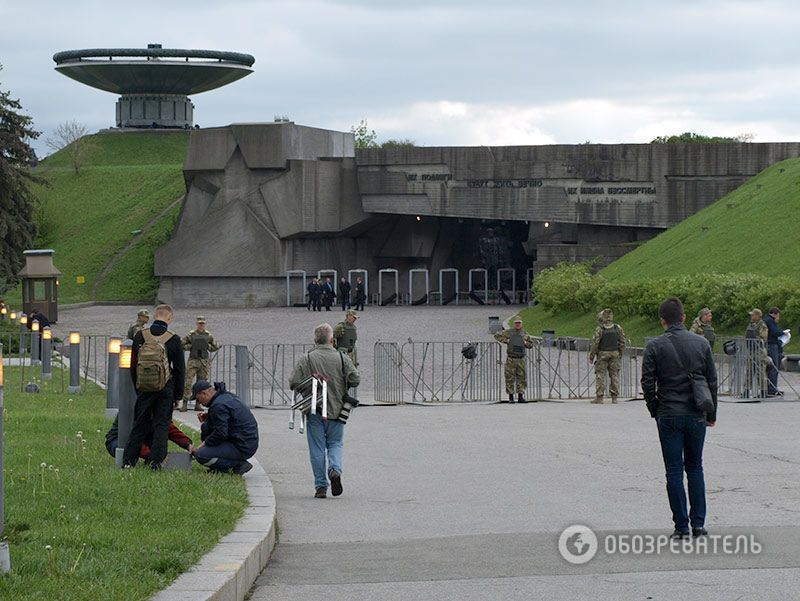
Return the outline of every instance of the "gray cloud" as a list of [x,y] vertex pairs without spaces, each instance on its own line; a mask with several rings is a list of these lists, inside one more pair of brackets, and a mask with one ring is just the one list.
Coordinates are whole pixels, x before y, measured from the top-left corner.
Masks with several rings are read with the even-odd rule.
[[[103,46],[142,46],[151,41],[169,46],[223,49],[247,52],[256,56],[255,73],[232,86],[194,97],[197,122],[204,126],[240,121],[271,120],[275,114],[285,114],[303,124],[346,129],[362,117],[383,125],[381,136],[409,137],[426,144],[493,143],[508,136],[504,116],[519,115],[521,131],[530,128],[557,142],[621,141],[658,127],[708,127],[719,133],[760,127],[757,139],[798,137],[797,35],[800,18],[791,2],[644,1],[486,2],[427,1],[251,2],[136,3],[56,2],[22,3],[0,0],[0,11],[10,23],[35,23],[34,27],[17,26],[0,40],[0,83],[18,97],[44,132],[71,118],[97,129],[112,124],[115,96],[78,85],[54,72],[51,55],[58,50]],[[467,105],[464,119],[437,113],[440,100]]]

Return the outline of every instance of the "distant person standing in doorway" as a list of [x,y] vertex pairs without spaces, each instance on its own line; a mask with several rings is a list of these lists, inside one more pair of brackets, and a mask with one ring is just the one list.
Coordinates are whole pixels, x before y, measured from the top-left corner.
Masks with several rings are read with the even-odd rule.
[[339,284],[339,294],[342,310],[344,311],[350,308],[350,302],[351,284],[345,277],[341,277]]
[[359,311],[363,311],[366,300],[366,295],[365,286],[363,281],[361,277],[357,277],[355,287],[355,310]]

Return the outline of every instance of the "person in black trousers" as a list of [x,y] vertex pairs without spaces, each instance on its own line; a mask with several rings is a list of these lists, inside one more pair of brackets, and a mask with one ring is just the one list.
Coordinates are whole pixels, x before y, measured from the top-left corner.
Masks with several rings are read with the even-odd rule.
[[361,277],[357,277],[355,287],[355,309],[362,311],[364,310],[364,306],[366,299],[365,287]]
[[772,307],[764,319],[768,331],[767,346],[767,352],[771,362],[768,368],[768,396],[778,396],[784,393],[777,388],[778,374],[783,353],[783,345],[780,338],[784,333],[778,325],[780,318],[780,309],[777,307]]
[[313,278],[307,287],[308,297],[308,303],[307,308],[308,310],[321,311],[321,302],[322,288],[317,278]]
[[[142,443],[151,431],[152,441],[150,457],[150,468],[159,470],[167,454],[168,437],[173,408],[182,400],[185,375],[185,359],[180,336],[169,331],[168,326],[173,317],[173,308],[168,305],[160,305],[156,308],[154,321],[150,327],[137,333],[133,339],[131,363],[131,377],[137,390],[137,397],[134,412],[134,422],[123,455],[123,465],[134,467],[138,461]],[[145,343],[145,332],[152,336],[161,337],[168,333],[173,335],[165,338],[164,346],[169,364],[169,371],[165,386],[160,390],[149,392],[140,391],[137,385],[137,370],[140,349]]]
[[342,310],[344,311],[350,308],[350,300],[351,284],[345,277],[341,277],[338,287],[339,289],[339,297],[341,302]]
[[[651,416],[656,419],[663,459],[666,470],[666,487],[674,524],[673,538],[687,538],[690,532],[695,537],[709,534],[704,527],[706,516],[706,500],[702,457],[706,428],[715,425],[717,418],[717,373],[710,345],[705,338],[687,331],[684,326],[685,316],[682,302],[675,297],[664,300],[659,309],[659,317],[665,333],[649,342],[644,351],[641,382],[647,407]],[[696,409],[689,374],[703,375],[710,389],[714,410],[708,414]],[[684,470],[687,477],[690,509],[688,513],[683,477]]]
[[326,311],[330,311],[335,298],[336,294],[334,287],[329,276],[328,276],[322,286],[322,293],[323,303],[325,307]]

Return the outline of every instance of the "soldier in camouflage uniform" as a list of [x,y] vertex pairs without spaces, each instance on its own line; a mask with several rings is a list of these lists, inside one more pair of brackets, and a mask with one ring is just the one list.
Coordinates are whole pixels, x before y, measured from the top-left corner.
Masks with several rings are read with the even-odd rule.
[[706,307],[701,309],[689,328],[689,332],[702,336],[707,339],[713,351],[715,342],[715,332],[713,326],[711,325],[712,317],[712,313],[710,309]]
[[[189,358],[186,365],[186,371],[183,401],[181,411],[187,411],[188,402],[194,380],[208,380],[209,352],[217,351],[219,347],[215,341],[211,332],[206,329],[206,320],[204,316],[196,316],[196,328],[188,333],[182,340],[183,349],[189,352]],[[202,411],[202,406],[196,402],[194,411]]]
[[351,360],[354,366],[358,366],[356,349],[357,335],[357,330],[355,322],[358,318],[357,312],[353,310],[347,310],[345,321],[338,323],[333,330],[334,340],[334,347],[340,351],[346,353]]
[[746,340],[746,352],[744,392],[745,397],[749,397],[754,376],[755,376],[757,388],[753,393],[754,398],[762,398],[767,396],[767,372],[769,364],[767,350],[768,328],[762,317],[761,309],[754,308],[750,313],[751,321],[746,330],[745,336]]
[[513,329],[509,330],[504,329],[494,335],[495,339],[499,342],[507,345],[507,357],[504,371],[506,392],[509,396],[509,402],[514,403],[514,394],[517,394],[518,403],[526,403],[524,393],[527,386],[526,367],[526,349],[532,348],[534,344],[534,339],[524,331],[522,320],[518,318],[513,321]]
[[589,357],[589,363],[593,363],[595,367],[596,385],[596,396],[592,403],[597,404],[602,404],[605,391],[605,380],[606,372],[609,376],[611,400],[615,405],[618,401],[620,382],[619,376],[621,364],[620,360],[625,348],[625,335],[621,326],[614,323],[612,310],[608,307],[598,314],[598,326],[591,341]]
[[132,340],[136,334],[144,329],[146,325],[149,320],[149,311],[146,309],[140,309],[137,314],[137,321],[130,326],[127,333],[127,338]]

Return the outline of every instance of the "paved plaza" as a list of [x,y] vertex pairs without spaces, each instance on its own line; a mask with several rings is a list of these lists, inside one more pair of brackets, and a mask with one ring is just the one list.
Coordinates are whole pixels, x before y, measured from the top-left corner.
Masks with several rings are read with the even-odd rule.
[[800,585],[800,499],[796,423],[800,416],[800,403],[722,404],[717,428],[709,429],[705,458],[709,506],[708,527],[712,534],[752,534],[764,546],[760,555],[598,555],[585,565],[573,565],[560,558],[557,545],[560,531],[573,524],[586,524],[598,534],[648,535],[672,532],[656,429],[641,401],[611,406],[570,403],[420,407],[367,407],[358,409],[346,429],[343,497],[315,500],[304,437],[287,428],[286,412],[257,411],[263,441],[258,457],[272,479],[277,497],[280,542],[270,563],[257,582],[252,600],[398,599],[709,600],[791,599]]
[[[614,405],[543,402],[525,405],[455,404],[444,406],[375,406],[356,409],[346,431],[342,498],[315,499],[305,437],[288,429],[287,411],[255,410],[262,431],[258,458],[274,484],[278,509],[279,541],[270,564],[257,581],[251,597],[254,601],[361,599],[401,600],[546,599],[551,600],[780,600],[796,598],[800,583],[800,461],[797,438],[800,402],[721,403],[718,426],[708,430],[705,460],[711,534],[753,535],[763,549],[754,554],[709,554],[608,555],[603,548],[585,565],[571,565],[558,554],[558,536],[568,525],[583,524],[593,529],[601,541],[614,534],[625,537],[670,534],[671,524],[656,429],[641,400]],[[506,307],[369,308],[359,322],[359,347],[367,354],[376,340],[488,339],[487,316],[510,316]],[[182,334],[191,327],[194,313],[205,313],[216,336],[224,343],[302,342],[320,320],[338,321],[342,311],[312,315],[303,309],[178,311],[174,329]],[[135,314],[135,307],[92,307],[63,310],[59,328],[79,327],[86,334],[120,331]],[[362,355],[366,378],[371,373],[371,357]]]

